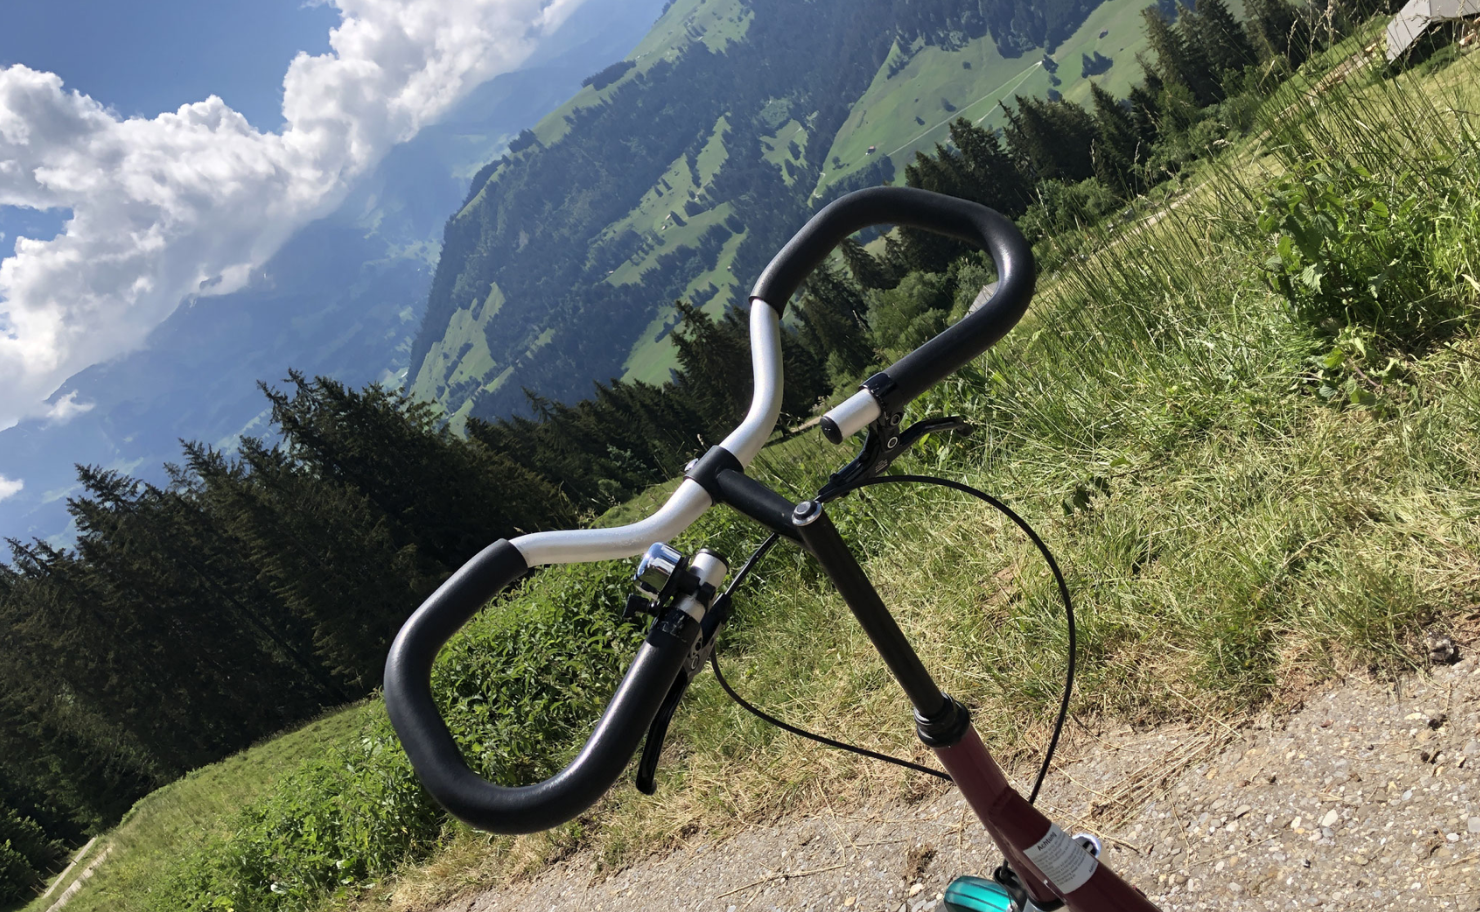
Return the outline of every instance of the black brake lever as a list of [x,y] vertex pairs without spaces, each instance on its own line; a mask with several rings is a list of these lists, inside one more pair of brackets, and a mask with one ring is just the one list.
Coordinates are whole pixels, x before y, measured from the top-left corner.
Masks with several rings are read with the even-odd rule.
[[650,725],[635,776],[635,785],[642,794],[652,795],[656,792],[655,775],[671,720],[690,682],[703,670],[717,642],[719,633],[729,618],[732,608],[732,600],[724,595],[717,597],[701,623],[701,636]]
[[681,672],[663,702],[648,731],[643,751],[639,761],[635,777],[635,785],[642,794],[653,795],[656,790],[655,775],[670,722],[689,683],[688,672]]
[[945,432],[969,434],[973,429],[971,424],[959,416],[950,416],[924,419],[901,431],[899,427],[899,414],[877,418],[867,429],[862,450],[851,462],[832,475],[815,499],[824,502],[835,498],[862,481],[883,474],[889,466],[928,434]]

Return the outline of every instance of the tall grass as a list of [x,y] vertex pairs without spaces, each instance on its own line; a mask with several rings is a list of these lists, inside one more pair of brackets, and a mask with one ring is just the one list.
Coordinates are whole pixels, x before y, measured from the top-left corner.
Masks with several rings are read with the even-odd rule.
[[[1417,667],[1421,634],[1473,608],[1480,571],[1480,348],[1474,336],[1477,152],[1468,116],[1475,64],[1463,59],[1423,81],[1358,68],[1328,79],[1351,45],[1265,103],[1256,137],[1184,173],[1178,191],[1115,228],[1090,228],[1042,286],[1032,314],[995,351],[918,401],[912,414],[963,414],[979,428],[973,438],[930,439],[901,468],[945,473],[1000,494],[1040,529],[1068,571],[1078,604],[1082,669],[1073,712],[1141,721],[1244,713],[1279,703],[1336,674],[1389,675]],[[589,845],[604,866],[624,865],[698,831],[717,836],[781,813],[870,797],[915,797],[932,787],[917,777],[791,739],[739,712],[707,677],[698,681],[676,718],[653,799],[621,785],[583,819],[545,836],[494,840],[428,816],[385,729],[368,734],[355,769],[306,771],[180,870],[192,903],[165,896],[153,908],[203,908],[225,895],[235,909],[417,908]],[[1067,633],[1043,563],[1009,523],[951,492],[890,487],[867,490],[829,508],[929,666],[951,693],[971,705],[984,736],[1012,764],[1040,751],[1060,688]],[[626,566],[547,572],[455,642],[438,682],[468,750],[493,775],[532,776],[568,755],[618,672],[631,640],[612,619]],[[780,547],[747,588],[719,653],[736,688],[786,718],[878,749],[917,754],[906,703],[843,605],[795,549]],[[1315,221],[1374,200],[1417,191],[1424,216],[1316,250],[1332,269],[1387,267],[1383,251],[1421,264],[1383,289],[1375,310],[1342,303],[1319,310],[1279,281],[1280,236],[1296,229],[1259,216],[1302,182],[1339,172],[1345,183],[1298,215]],[[810,495],[849,455],[808,435],[767,450],[757,471],[793,499]],[[710,545],[738,559],[760,535],[716,510],[678,544]],[[511,727],[545,683],[573,696],[563,712],[516,738]],[[394,852],[346,869],[344,854],[360,838],[398,845],[421,864],[398,868]],[[385,831],[375,807],[408,807],[407,833]],[[335,799],[333,791],[374,796],[372,776],[394,780],[380,804]],[[557,649],[559,673],[548,679],[531,669]],[[1416,319],[1392,322],[1394,300]],[[558,645],[577,631],[591,648]],[[510,738],[490,748],[489,729]]]

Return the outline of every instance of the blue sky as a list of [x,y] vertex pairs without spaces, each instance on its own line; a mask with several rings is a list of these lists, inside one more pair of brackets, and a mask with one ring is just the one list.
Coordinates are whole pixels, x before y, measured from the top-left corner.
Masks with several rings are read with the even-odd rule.
[[[235,292],[300,227],[330,211],[393,146],[414,136],[486,80],[518,68],[585,0],[338,0],[306,4],[301,0],[0,0],[0,121],[20,127],[0,132],[0,376],[0,429],[31,415],[61,421],[78,410],[49,398],[68,375],[133,349],[187,297]],[[340,29],[336,48],[328,43],[333,28]]]
[[276,130],[281,124],[282,81],[289,62],[300,49],[314,55],[328,51],[328,32],[339,20],[338,12],[331,4],[307,5],[298,0],[43,0],[0,0],[0,67],[17,63],[61,75],[67,86],[115,108],[121,116],[141,115],[149,117],[216,94],[259,129]]

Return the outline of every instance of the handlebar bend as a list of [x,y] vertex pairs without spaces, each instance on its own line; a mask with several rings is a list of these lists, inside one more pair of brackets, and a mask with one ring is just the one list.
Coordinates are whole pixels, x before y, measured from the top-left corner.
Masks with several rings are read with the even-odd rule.
[[[535,566],[619,558],[637,555],[654,542],[672,540],[715,503],[713,497],[697,481],[686,479],[658,512],[643,521],[618,528],[539,532],[493,543],[447,579],[407,621],[392,644],[385,669],[384,696],[390,719],[416,772],[435,799],[451,813],[474,826],[498,833],[528,833],[556,826],[589,808],[620,776],[699,639],[701,612],[672,607],[653,628],[582,751],[568,767],[543,782],[513,788],[483,780],[468,767],[438,710],[431,691],[431,667],[443,644],[491,598]],[[974,203],[915,189],[883,187],[848,194],[818,212],[767,266],[751,294],[751,353],[755,387],[751,407],[743,422],[720,444],[744,469],[760,451],[779,419],[782,387],[780,314],[807,275],[847,236],[871,225],[902,224],[954,237],[986,250],[997,264],[999,289],[987,304],[864,383],[865,388],[823,418],[824,433],[836,443],[884,415],[896,415],[911,400],[998,341],[1024,313],[1035,284],[1031,250],[1017,229],[1000,214]],[[715,586],[727,571],[718,560],[701,569],[697,557],[693,568]]]

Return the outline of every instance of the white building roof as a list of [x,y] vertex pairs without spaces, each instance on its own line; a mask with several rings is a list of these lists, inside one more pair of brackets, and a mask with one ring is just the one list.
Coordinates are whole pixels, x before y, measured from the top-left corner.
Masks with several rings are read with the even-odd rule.
[[1450,21],[1480,15],[1480,0],[1410,0],[1396,15],[1386,30],[1387,60],[1393,61],[1419,39],[1433,22]]

